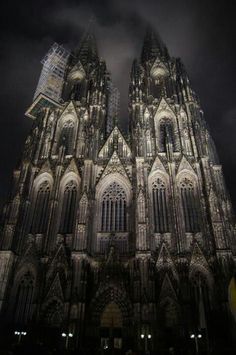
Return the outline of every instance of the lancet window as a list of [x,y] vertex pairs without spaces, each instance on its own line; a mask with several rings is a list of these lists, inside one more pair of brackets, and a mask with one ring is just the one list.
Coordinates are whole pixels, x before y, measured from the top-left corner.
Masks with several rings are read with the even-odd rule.
[[75,101],[76,99],[78,102],[81,98],[83,94],[84,90],[84,81],[79,81],[81,82],[76,82],[75,86],[74,84],[73,86],[71,95]]
[[199,325],[202,329],[206,328],[207,322],[208,314],[207,310],[210,309],[210,295],[211,291],[210,284],[211,280],[210,282],[209,276],[211,279],[211,276],[206,274],[202,274],[202,273],[198,271],[192,275],[191,278],[191,290],[190,288],[192,298],[197,310],[196,315]]
[[39,187],[36,194],[36,200],[35,198],[33,217],[31,227],[31,232],[34,233],[45,233],[46,231],[49,213],[49,206],[50,190],[50,186],[48,181],[44,181]]
[[15,320],[16,324],[25,325],[30,320],[31,316],[33,298],[34,284],[34,279],[32,275],[28,272],[23,277],[20,282],[18,287],[16,300],[15,311]]
[[169,232],[169,220],[168,216],[167,197],[167,191],[165,183],[159,178],[156,179],[156,180],[152,182],[152,195],[153,211],[154,227],[154,231],[157,233],[162,233]]
[[181,200],[184,218],[185,227],[185,231],[188,232],[195,232],[199,231],[199,226],[198,207],[198,203],[195,189],[194,184],[190,179],[184,178],[180,183],[180,188]]
[[74,134],[74,129],[75,129],[73,120],[69,120],[65,122],[61,130],[58,143],[58,149],[60,146],[64,146],[65,148],[65,154],[67,155],[71,155],[73,152]]
[[167,144],[172,144],[173,148],[173,150],[175,150],[175,146],[174,133],[173,125],[171,121],[167,120],[160,122],[160,150],[163,152],[167,151],[166,150]]
[[127,231],[127,199],[125,191],[122,186],[121,186],[116,182],[112,182],[108,187],[102,194],[101,209],[101,230],[105,232],[110,232]]
[[75,217],[76,208],[77,190],[77,186],[74,181],[70,181],[65,187],[63,194],[62,205],[59,233],[72,233]]

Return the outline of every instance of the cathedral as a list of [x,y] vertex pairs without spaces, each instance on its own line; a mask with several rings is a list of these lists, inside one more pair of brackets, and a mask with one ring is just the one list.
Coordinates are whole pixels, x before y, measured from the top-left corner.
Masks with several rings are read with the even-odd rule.
[[4,211],[0,242],[0,286],[1,344],[40,344],[49,349],[78,353],[105,354],[125,354],[129,349],[139,354],[234,354],[236,325],[236,282],[235,273],[236,251],[235,226],[231,203],[213,141],[197,96],[193,90],[181,60],[170,56],[164,43],[152,29],[147,29],[140,58],[133,62],[129,84],[128,131],[124,134],[119,126],[119,92],[112,82],[104,61],[99,57],[94,34],[87,30],[77,48],[71,52],[55,42],[42,61],[42,70],[32,103],[25,114],[33,123],[25,143],[21,161],[14,173],[12,192]]

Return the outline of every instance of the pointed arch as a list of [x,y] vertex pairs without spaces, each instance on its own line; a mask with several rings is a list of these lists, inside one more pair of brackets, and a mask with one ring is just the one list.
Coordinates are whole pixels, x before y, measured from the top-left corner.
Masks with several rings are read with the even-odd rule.
[[15,294],[14,317],[14,323],[22,326],[27,324],[31,320],[32,316],[32,310],[33,300],[35,285],[35,277],[34,273],[32,273],[30,269],[25,268],[18,273],[14,283],[16,292]]
[[67,155],[71,155],[73,151],[73,142],[75,125],[73,120],[67,120],[63,125],[63,126],[61,129],[58,142],[58,148],[59,150],[60,146],[64,146],[65,148],[65,154]]
[[168,183],[169,179],[166,178],[165,174],[158,172],[154,173],[156,174],[152,174],[149,180],[149,188],[150,198],[152,210],[152,214],[154,229],[154,233],[165,233],[170,232],[170,226],[169,205],[169,198]]
[[174,126],[172,120],[168,118],[164,118],[160,120],[159,127],[159,143],[160,151],[162,152],[166,152],[167,146],[169,144],[171,144],[173,148],[174,151],[176,151],[176,143],[174,133]]
[[171,281],[171,280],[166,272],[161,285],[161,287],[159,303],[161,322],[163,322],[163,326],[166,328],[174,328],[178,325],[179,321],[180,313],[180,307],[178,303],[178,300],[176,292],[176,288],[174,284]]
[[165,100],[162,100],[158,109],[155,115],[154,119],[156,135],[157,146],[159,147],[159,151],[162,152],[166,152],[166,150],[167,144],[171,144],[173,148],[173,151],[178,151],[179,149],[179,140],[177,123],[176,116],[172,109],[171,108],[167,103]]
[[122,326],[129,324],[133,312],[131,303],[128,295],[125,290],[120,287],[113,285],[107,285],[107,287],[99,289],[96,294],[91,303],[91,307],[90,309],[91,315],[94,321],[98,324],[100,324],[101,317],[108,304],[116,304],[116,305],[121,313],[122,321]]
[[180,197],[181,209],[183,217],[184,222],[185,232],[195,233],[200,231],[200,223],[199,219],[200,219],[199,213],[200,203],[196,175],[191,172],[183,171],[177,175],[177,180],[179,193]]
[[60,147],[63,146],[65,147],[65,155],[69,155],[73,154],[74,147],[75,143],[75,139],[78,125],[78,120],[74,113],[65,112],[60,118],[57,125],[56,136],[54,150],[54,151],[57,155]]
[[76,210],[77,190],[77,184],[72,180],[70,180],[66,185],[64,189],[62,200],[62,209],[61,213],[60,222],[59,232],[63,234],[66,233],[72,233],[74,224]]
[[131,185],[128,180],[118,173],[110,174],[101,180],[97,186],[96,194],[99,220],[98,229],[104,232],[123,232],[128,230],[128,207],[130,202],[131,194]]
[[168,276],[170,282],[176,285],[175,286],[179,285],[179,276],[176,267],[168,249],[167,245],[164,243],[162,243],[156,264],[156,268],[157,268],[160,279],[161,279]]
[[196,262],[191,264],[190,267],[189,274],[189,278],[192,283],[195,283],[197,279],[198,280],[202,280],[207,286],[209,290],[213,290],[214,283],[214,279],[213,276],[207,266],[203,264],[204,261],[207,262],[204,260],[200,260],[202,261],[202,264]]
[[78,197],[78,193],[80,178],[74,173],[72,172],[67,174],[62,178],[60,188],[60,203],[59,201],[60,218],[59,233],[65,234],[69,234],[73,232],[74,227],[77,208]]
[[127,227],[127,197],[124,188],[118,183],[115,181],[109,184],[103,192],[101,200],[101,232],[115,232],[126,231]]
[[200,328],[203,329],[207,328],[208,315],[208,311],[211,307],[212,290],[213,284],[213,278],[210,272],[203,266],[199,264],[194,264],[190,269],[189,275],[191,290],[191,297],[193,301],[196,308],[195,314],[196,320],[195,320]]
[[46,232],[49,218],[49,210],[50,198],[52,187],[53,180],[51,175],[47,173],[43,173],[38,176],[35,180],[33,189],[32,208],[33,212],[32,215],[30,228],[30,232],[36,234],[41,234]]

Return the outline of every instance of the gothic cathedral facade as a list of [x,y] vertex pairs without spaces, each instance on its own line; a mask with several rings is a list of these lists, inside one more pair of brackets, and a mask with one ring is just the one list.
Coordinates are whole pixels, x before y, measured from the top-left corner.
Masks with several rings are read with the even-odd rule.
[[70,349],[92,349],[94,354],[99,349],[121,353],[128,349],[152,351],[159,354],[178,353],[191,353],[197,344],[193,338],[198,337],[198,351],[216,354],[218,349],[232,349],[235,311],[234,278],[236,254],[235,228],[231,204],[213,142],[197,97],[190,84],[188,76],[180,60],[170,57],[164,44],[152,30],[148,30],[144,42],[141,57],[133,62],[129,92],[129,132],[123,135],[117,124],[118,94],[112,83],[104,61],[99,58],[93,33],[86,33],[78,49],[71,53],[55,43],[43,60],[43,67],[33,102],[25,114],[32,119],[32,129],[26,141],[20,166],[14,173],[14,185],[10,201],[6,206],[0,246],[0,303],[2,332],[7,338],[16,331],[25,331],[32,340],[41,337],[42,342],[63,345],[62,332]]

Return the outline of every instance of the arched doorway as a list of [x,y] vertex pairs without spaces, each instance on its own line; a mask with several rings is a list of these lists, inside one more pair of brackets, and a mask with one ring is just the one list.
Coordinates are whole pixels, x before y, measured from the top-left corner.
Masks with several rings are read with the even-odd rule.
[[100,330],[101,342],[101,346],[104,351],[110,352],[115,354],[120,352],[122,348],[122,328],[123,324],[122,313],[118,305],[114,302],[110,302],[104,309],[101,315],[100,322]]

